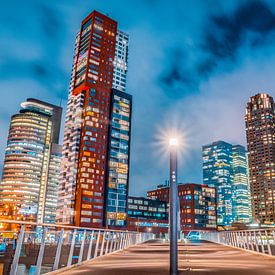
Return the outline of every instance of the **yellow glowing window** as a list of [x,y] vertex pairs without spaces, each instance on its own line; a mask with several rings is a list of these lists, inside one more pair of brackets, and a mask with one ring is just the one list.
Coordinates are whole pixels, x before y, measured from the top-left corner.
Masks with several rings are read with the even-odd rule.
[[82,204],[82,208],[85,209],[91,209],[93,207],[91,205],[87,204]]
[[83,193],[84,195],[88,195],[92,196],[93,195],[93,191],[84,190]]

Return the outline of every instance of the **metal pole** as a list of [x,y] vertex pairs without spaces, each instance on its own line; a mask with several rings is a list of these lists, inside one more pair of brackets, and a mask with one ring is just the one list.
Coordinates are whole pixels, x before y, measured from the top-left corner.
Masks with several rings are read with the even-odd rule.
[[170,237],[170,275],[177,275],[178,273],[178,263],[177,230],[177,203],[178,199],[177,176],[177,150],[176,146],[170,146],[170,187],[169,191],[170,217],[169,215],[170,223],[170,229],[169,233]]
[[81,242],[81,245],[78,259],[78,263],[79,265],[82,261],[83,254],[86,238],[86,230],[84,230],[83,234],[83,238]]
[[59,263],[61,252],[63,242],[64,228],[62,228],[58,236],[57,247],[54,263],[53,267],[53,271],[57,270],[58,269]]
[[18,236],[15,252],[13,260],[11,267],[10,275],[16,275],[18,266],[18,262],[20,257],[21,248],[24,240],[25,226],[26,225],[22,225],[20,231],[19,235]]
[[94,236],[94,231],[93,230],[91,235],[90,236],[89,247],[88,248],[87,259],[88,261],[91,257],[92,248]]
[[35,275],[39,275],[41,272],[41,268],[44,254],[46,238],[47,231],[47,227],[44,227],[43,232],[40,248],[38,257],[36,267]]
[[72,262],[72,258],[73,256],[75,243],[76,233],[77,233],[76,229],[74,229],[71,242],[70,250],[67,263],[67,267],[71,266]]

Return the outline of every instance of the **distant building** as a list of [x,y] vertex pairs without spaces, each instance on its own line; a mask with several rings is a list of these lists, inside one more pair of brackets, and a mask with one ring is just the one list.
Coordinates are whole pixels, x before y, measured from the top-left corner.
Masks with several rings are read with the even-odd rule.
[[141,232],[148,232],[157,234],[162,233],[168,233],[168,212],[167,203],[164,201],[157,200],[140,197],[136,197],[128,196],[128,206],[127,229],[129,230],[133,230]]
[[252,221],[250,189],[248,173],[248,169],[247,152],[244,146],[238,145],[232,145],[232,158],[233,178],[232,201],[232,207],[233,221],[235,222],[248,223]]
[[249,102],[247,103],[245,119],[246,123],[246,131],[248,152],[249,168],[252,202],[253,218],[257,221],[268,224],[275,224],[275,106],[273,98],[269,95],[265,93],[260,93],[251,97]]
[[204,145],[202,149],[203,159],[203,183],[211,187],[215,187],[217,194],[217,221],[218,225],[222,225],[227,226],[231,225],[233,221],[232,204],[232,193],[233,179],[232,156],[232,145],[226,142],[222,141],[218,141],[207,145]]
[[247,157],[245,148],[240,145],[233,145],[223,141],[217,141],[210,144],[203,146],[202,150],[203,158],[203,183],[216,188],[217,196],[217,215],[218,219],[217,221],[218,225],[229,226],[234,222],[249,223],[251,220],[251,208],[250,199],[249,180],[247,168]]
[[57,216],[58,223],[80,226],[104,228],[109,227],[126,227],[128,184],[129,180],[131,115],[132,97],[125,93],[128,56],[128,50],[129,36],[117,29],[117,22],[109,17],[94,10],[82,21],[80,30],[76,37],[68,104],[65,123],[64,140],[62,152],[62,161]]
[[[216,204],[216,193],[215,188],[209,187],[205,185],[190,183],[183,184],[179,184],[178,187],[179,200],[180,210],[180,220],[181,230],[185,232],[192,230],[210,230],[216,229],[217,225]],[[169,201],[169,186],[160,186],[157,189],[147,192],[147,196],[152,199],[162,200],[168,203]]]
[[46,223],[56,223],[57,201],[58,203],[58,190],[60,174],[61,161],[62,153],[62,146],[57,144],[51,144],[50,158],[48,166],[47,181],[46,195],[45,200],[44,214],[44,218],[43,222]]
[[19,113],[12,116],[10,126],[5,156],[2,179],[0,186],[0,200],[3,207],[1,212],[3,216],[9,216],[9,218],[38,222],[55,222],[55,217],[57,205],[57,195],[58,177],[60,173],[60,152],[58,149],[59,136],[62,108],[36,99],[29,98],[21,104],[22,107]]

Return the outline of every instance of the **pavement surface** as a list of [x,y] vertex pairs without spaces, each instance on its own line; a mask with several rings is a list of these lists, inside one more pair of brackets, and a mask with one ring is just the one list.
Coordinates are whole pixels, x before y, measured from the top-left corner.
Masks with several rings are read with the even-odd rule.
[[[257,275],[275,274],[275,258],[265,256],[208,242],[193,241],[192,243],[184,244],[179,244],[179,274],[190,274],[199,275],[203,274],[224,275]],[[153,241],[137,245],[122,251],[98,258],[92,261],[87,262],[77,267],[58,273],[64,275],[69,275],[73,274],[78,275],[94,274],[105,275],[128,275],[161,274],[169,274],[169,245],[160,241]]]

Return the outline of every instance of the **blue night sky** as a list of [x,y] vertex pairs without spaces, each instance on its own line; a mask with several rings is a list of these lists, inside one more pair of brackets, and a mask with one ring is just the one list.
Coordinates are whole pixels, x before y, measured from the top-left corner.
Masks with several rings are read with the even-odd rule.
[[264,91],[274,96],[275,84],[274,72],[275,64],[275,1],[171,0],[108,0],[81,1],[71,0],[45,1],[34,0],[24,1],[15,0],[2,3],[0,11],[0,90],[3,98],[0,104],[0,158],[2,163],[5,148],[10,116],[19,110],[19,104],[28,97],[34,97],[58,105],[62,99],[62,105],[65,109],[71,68],[75,36],[80,26],[81,20],[94,9],[106,14],[119,22],[119,28],[130,34],[129,65],[127,84],[127,91],[133,95],[133,115],[131,161],[130,193],[134,195],[144,195],[146,191],[165,181],[168,175],[168,156],[161,146],[160,141],[170,128],[177,127],[184,135],[185,145],[180,155],[179,178],[181,182],[202,182],[201,145],[220,139],[233,143],[246,144],[244,123],[245,105],[251,95]]

